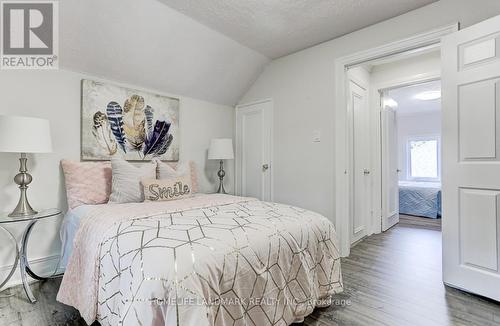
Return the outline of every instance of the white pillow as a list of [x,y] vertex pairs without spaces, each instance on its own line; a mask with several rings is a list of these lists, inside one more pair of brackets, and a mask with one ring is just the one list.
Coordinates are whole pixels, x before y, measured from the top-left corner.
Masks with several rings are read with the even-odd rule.
[[140,202],[144,201],[143,189],[141,183],[141,179],[154,179],[156,176],[156,169],[157,165],[155,161],[150,162],[139,166],[132,165],[132,164],[119,157],[114,157],[111,159],[112,175],[112,191],[109,199],[109,203],[121,203]]
[[170,164],[157,160],[158,168],[158,172],[157,179],[172,179],[184,176],[185,175],[190,175],[191,179],[192,188],[192,192],[194,193],[198,192],[198,184],[196,172],[196,168],[194,162],[190,161],[185,161],[177,163],[176,167],[174,169]]

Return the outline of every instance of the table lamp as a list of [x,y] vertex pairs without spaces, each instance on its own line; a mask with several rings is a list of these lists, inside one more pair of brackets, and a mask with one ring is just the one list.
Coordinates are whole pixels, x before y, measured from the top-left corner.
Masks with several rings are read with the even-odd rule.
[[38,214],[30,205],[26,194],[28,186],[32,180],[32,176],[27,171],[27,160],[26,153],[45,153],[52,152],[52,147],[49,120],[27,117],[0,115],[0,152],[20,153],[20,167],[19,172],[14,179],[15,183],[19,185],[20,193],[19,201],[15,209],[9,216],[12,217],[24,217]]
[[226,194],[224,187],[223,181],[225,174],[223,167],[223,160],[228,159],[234,159],[234,154],[233,150],[232,139],[224,138],[211,139],[208,155],[208,159],[215,160],[220,160],[220,168],[218,172],[218,176],[220,181],[219,186],[217,193],[221,193]]

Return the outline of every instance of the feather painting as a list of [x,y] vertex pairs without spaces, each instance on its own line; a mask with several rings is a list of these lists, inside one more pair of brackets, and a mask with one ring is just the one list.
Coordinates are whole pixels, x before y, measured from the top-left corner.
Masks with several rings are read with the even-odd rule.
[[130,98],[126,100],[123,107],[123,111],[124,129],[127,140],[131,150],[137,151],[141,151],[145,138],[145,118],[146,120],[144,109],[145,105],[144,98],[138,95],[134,94]]
[[169,136],[169,131],[171,124],[164,121],[156,121],[153,132],[148,139],[145,145],[144,150],[144,156],[150,155],[154,157],[160,156],[160,155],[164,154],[170,145],[172,141]]
[[117,142],[125,153],[127,152],[126,147],[126,137],[123,129],[123,125],[122,108],[118,103],[114,102],[109,102],[107,106],[106,113],[107,111],[108,120],[110,124],[112,132]]
[[152,134],[153,130],[153,125],[154,111],[152,107],[148,105],[147,105],[145,109],[146,127],[146,139]]
[[163,143],[153,155],[154,157],[158,157],[166,153],[170,146],[173,141],[173,137],[170,133],[169,135],[168,133],[166,141],[163,142]]
[[179,99],[126,88],[106,83],[87,80],[83,80],[82,87],[82,140],[81,147],[83,160],[106,160],[116,154],[127,160],[140,161],[149,160],[156,158],[166,161],[176,161],[179,157]]
[[92,133],[99,145],[110,155],[114,155],[117,151],[117,144],[114,138],[113,139],[113,134],[109,124],[107,116],[99,111],[94,114],[93,122],[94,122]]

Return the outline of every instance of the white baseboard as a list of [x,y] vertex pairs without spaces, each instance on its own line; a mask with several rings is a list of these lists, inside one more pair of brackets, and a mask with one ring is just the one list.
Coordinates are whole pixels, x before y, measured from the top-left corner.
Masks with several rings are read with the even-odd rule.
[[[54,273],[58,263],[59,263],[60,255],[50,255],[52,256],[43,257],[35,259],[30,260],[29,263],[31,268],[37,275],[44,276],[52,275]],[[7,283],[2,290],[15,286],[22,284],[19,268],[19,265],[12,277]],[[0,277],[6,277],[12,268],[13,266],[12,264],[0,267]],[[29,282],[35,281],[28,276]],[[2,279],[0,282],[4,280]]]

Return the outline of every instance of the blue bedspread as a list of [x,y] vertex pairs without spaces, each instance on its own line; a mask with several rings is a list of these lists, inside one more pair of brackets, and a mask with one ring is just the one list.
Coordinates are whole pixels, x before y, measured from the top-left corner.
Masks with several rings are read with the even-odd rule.
[[80,224],[82,218],[92,209],[93,205],[83,205],[69,210],[66,215],[62,223],[60,230],[60,234],[62,245],[62,249],[61,258],[59,264],[59,268],[57,272],[60,273],[64,272],[68,263],[73,250],[73,241]]
[[399,181],[399,198],[400,214],[412,215],[433,218],[441,218],[441,187],[440,183],[430,182],[417,182]]

